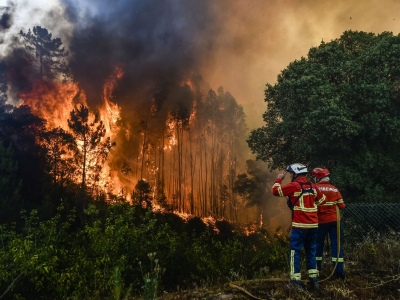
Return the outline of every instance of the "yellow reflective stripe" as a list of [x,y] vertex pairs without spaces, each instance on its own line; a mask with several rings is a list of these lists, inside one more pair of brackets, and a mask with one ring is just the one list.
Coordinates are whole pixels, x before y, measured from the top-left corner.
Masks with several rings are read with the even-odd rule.
[[302,195],[299,200],[300,207],[304,207],[304,196],[308,196],[312,195],[310,196],[315,197],[315,195],[311,193],[306,193]]
[[276,183],[273,185],[273,189],[274,187],[278,187],[277,191],[278,191],[279,196],[283,197],[284,196],[280,183]]
[[316,257],[317,262],[318,261],[322,261],[323,258],[321,257]]
[[314,223],[310,224],[302,223],[292,222],[292,226],[298,227],[309,228],[318,228],[318,223]]
[[335,202],[337,204],[344,203],[343,199],[340,199]]
[[332,257],[332,262],[336,262],[338,260],[338,262],[344,262],[344,258],[340,258],[336,259],[338,258]]
[[301,273],[291,273],[290,275],[290,279],[293,280],[301,280]]
[[294,257],[295,251],[293,250],[291,250],[290,255],[290,274],[295,274],[294,271]]
[[332,206],[336,204],[335,202],[326,202],[321,206]]
[[304,207],[304,200],[302,195],[299,199],[298,203],[300,204],[296,206],[294,206],[294,210],[295,209],[297,208],[297,209],[301,207]]
[[321,204],[324,200],[325,202],[326,197],[324,193],[323,196],[323,197],[314,203],[317,205]]
[[308,273],[309,278],[314,278],[318,277],[319,273],[320,272],[316,269],[310,269],[309,268]]
[[295,205],[294,210],[297,210],[307,212],[316,212],[319,210],[316,208],[309,208],[296,206]]

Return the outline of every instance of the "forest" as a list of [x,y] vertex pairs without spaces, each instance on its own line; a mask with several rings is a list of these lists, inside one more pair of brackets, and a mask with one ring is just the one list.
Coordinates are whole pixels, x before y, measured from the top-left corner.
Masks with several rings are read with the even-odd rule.
[[[124,77],[124,69],[117,65],[103,84],[99,102],[90,99],[74,78],[71,65],[67,63],[68,52],[59,38],[54,38],[46,28],[37,26],[25,32],[21,30],[14,51],[1,62],[0,69],[0,194],[1,234],[2,244],[1,281],[2,297],[13,299],[46,298],[96,298],[147,295],[150,300],[159,289],[174,290],[179,286],[184,288],[198,284],[218,282],[231,272],[240,272],[240,259],[232,251],[255,253],[245,234],[235,234],[235,223],[249,222],[249,217],[241,213],[244,208],[258,205],[265,191],[265,172],[260,164],[245,157],[247,131],[243,109],[230,94],[221,88],[204,93],[197,82],[188,81],[154,90],[137,104],[136,111],[127,113],[127,108],[116,104],[122,92],[117,85]],[[227,260],[227,266],[218,266],[219,259]],[[257,241],[267,248],[267,243],[257,235]],[[250,262],[256,258],[246,253]]]
[[[257,170],[256,165],[246,153],[246,137],[247,131],[243,109],[230,94],[221,88],[217,91],[209,90],[205,95],[190,82],[170,86],[164,90],[153,91],[145,105],[139,105],[142,111],[134,111],[135,117],[124,115],[125,108],[118,105],[118,81],[124,76],[122,67],[117,66],[104,84],[100,103],[89,108],[89,99],[73,78],[65,59],[68,55],[59,38],[53,38],[47,29],[37,26],[25,33],[21,31],[21,47],[18,53],[19,60],[16,66],[3,62],[1,113],[1,151],[7,154],[8,159],[4,163],[9,178],[5,179],[4,197],[24,200],[24,208],[46,207],[52,211],[56,208],[54,199],[63,199],[64,203],[88,202],[87,198],[101,200],[110,203],[127,201],[132,203],[158,207],[170,211],[204,217],[209,216],[243,222],[237,212],[248,204],[250,197],[243,181],[248,180],[254,185],[263,185],[263,178],[248,178],[244,174],[238,182],[237,176],[246,172],[246,160]],[[24,68],[24,86],[18,90],[19,104],[14,106],[7,103],[7,88],[16,89],[13,81],[15,73],[10,68]],[[18,205],[15,199],[8,204]]]

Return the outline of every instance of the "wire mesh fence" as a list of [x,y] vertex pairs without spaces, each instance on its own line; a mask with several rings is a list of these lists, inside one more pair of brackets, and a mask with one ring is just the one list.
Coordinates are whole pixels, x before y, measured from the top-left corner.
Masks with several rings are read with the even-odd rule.
[[346,208],[342,212],[342,217],[344,229],[345,242],[354,242],[361,241],[367,238],[372,238],[384,235],[395,235],[400,236],[400,203],[353,203],[349,204],[346,204]]

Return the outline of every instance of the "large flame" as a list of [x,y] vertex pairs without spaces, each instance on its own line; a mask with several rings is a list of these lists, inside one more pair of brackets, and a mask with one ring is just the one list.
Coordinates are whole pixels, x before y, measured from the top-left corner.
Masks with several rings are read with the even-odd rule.
[[[81,164],[73,175],[76,182],[84,184],[85,173],[92,181],[85,184],[95,193],[107,195],[109,201],[133,201],[132,196],[138,180],[146,178],[150,185],[154,208],[165,207],[184,218],[194,214],[202,216],[212,215],[217,217],[225,215],[238,219],[237,207],[238,203],[232,190],[232,183],[238,171],[237,160],[238,150],[236,146],[240,136],[234,136],[234,124],[224,121],[231,118],[231,111],[225,111],[232,102],[230,95],[226,96],[223,91],[213,94],[203,102],[200,91],[196,91],[195,85],[190,81],[183,81],[180,86],[173,86],[158,98],[154,96],[151,104],[145,112],[141,111],[130,119],[121,120],[121,108],[113,98],[114,92],[124,73],[121,66],[117,66],[104,83],[102,89],[101,104],[97,107],[88,107],[85,93],[79,88],[77,83],[37,83],[30,92],[21,94],[22,104],[30,106],[33,113],[47,120],[47,129],[61,128],[65,131],[70,131],[68,124],[71,111],[83,104],[99,116],[106,129],[105,139],[118,142],[115,151],[111,151],[106,161],[101,160],[101,170],[91,171],[93,166],[100,166],[95,154],[88,154],[85,166]],[[71,151],[65,150],[62,158],[75,159]],[[77,141],[77,147],[83,152],[83,141]],[[233,130],[224,130],[224,126],[233,126]],[[92,113],[89,124],[95,120]],[[172,103],[163,103],[169,99]]]
[[47,129],[50,129],[60,127],[65,130],[68,130],[68,125],[67,121],[70,116],[70,112],[75,108],[76,103],[81,103],[87,106],[85,92],[80,91],[76,83],[51,83],[37,82],[30,92],[24,92],[20,94],[22,101],[19,105],[26,105],[30,107],[33,114],[43,118],[47,121]]
[[[81,104],[87,106],[87,101],[85,93],[79,88],[77,83],[53,83],[37,82],[30,92],[25,92],[20,95],[22,100],[19,105],[28,105],[31,109],[32,113],[46,120],[47,131],[56,128],[61,128],[66,131],[70,131],[68,125],[68,121],[71,111]],[[118,66],[113,73],[105,83],[103,89],[103,102],[102,106],[97,108],[101,120],[105,126],[106,132],[104,139],[109,138],[113,141],[120,129],[117,124],[120,118],[120,107],[112,101],[112,93],[118,81],[123,75],[122,67]],[[112,171],[107,161],[102,168],[97,184],[99,189],[103,192],[110,192],[116,195],[124,194],[127,194],[118,177],[117,172]],[[93,157],[89,157],[87,161],[88,166],[97,162]],[[63,158],[70,156],[70,152],[64,150]],[[78,141],[78,148],[83,146]],[[75,180],[79,181],[79,176],[76,176]],[[90,121],[93,122],[93,115]],[[127,195],[124,198],[129,198]]]
[[114,71],[114,72],[110,77],[108,81],[104,84],[103,91],[103,106],[100,110],[100,116],[107,129],[107,132],[111,133],[111,137],[115,137],[119,130],[117,123],[119,121],[121,108],[117,104],[112,102],[112,94],[117,84],[117,81],[122,78],[123,74],[122,66],[117,66]]

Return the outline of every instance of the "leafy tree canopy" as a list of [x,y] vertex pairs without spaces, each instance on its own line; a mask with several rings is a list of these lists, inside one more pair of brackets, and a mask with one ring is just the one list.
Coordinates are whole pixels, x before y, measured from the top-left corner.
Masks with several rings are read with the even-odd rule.
[[1,222],[7,221],[18,215],[20,209],[22,205],[20,191],[21,193],[21,189],[22,181],[18,177],[18,167],[17,163],[14,159],[13,154],[13,150],[11,144],[6,148],[1,140],[0,141],[0,209],[0,216]]
[[397,199],[397,188],[394,180],[400,172],[400,164],[398,152],[400,133],[400,37],[388,32],[377,34],[354,31],[345,31],[341,37],[328,43],[322,42],[319,46],[310,49],[307,57],[293,62],[279,75],[275,85],[266,84],[265,95],[268,110],[262,115],[266,125],[252,131],[248,139],[249,146],[258,159],[268,162],[270,169],[277,169],[294,162],[306,163],[311,168],[321,165],[328,167],[332,174],[332,181],[342,189],[342,193],[353,200],[370,201],[389,201]]

